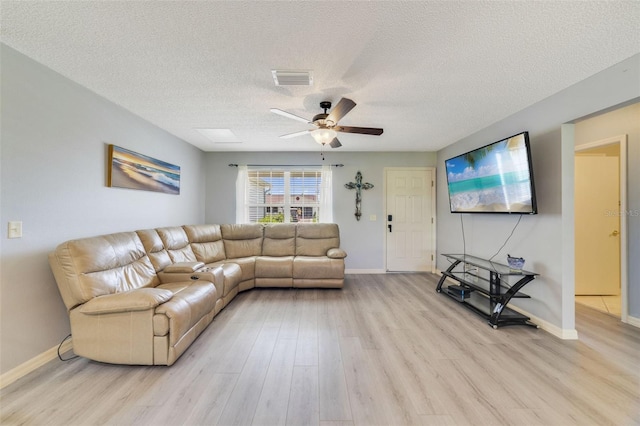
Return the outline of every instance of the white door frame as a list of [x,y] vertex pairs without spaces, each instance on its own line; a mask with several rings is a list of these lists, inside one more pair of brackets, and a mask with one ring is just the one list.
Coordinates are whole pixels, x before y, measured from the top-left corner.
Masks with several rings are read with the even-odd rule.
[[433,176],[431,196],[432,214],[433,221],[431,225],[431,233],[432,237],[431,246],[433,257],[431,261],[431,272],[436,274],[436,261],[435,257],[436,249],[436,231],[437,227],[436,208],[436,167],[385,167],[383,170],[384,174],[383,181],[383,196],[384,218],[385,225],[383,229],[384,235],[384,244],[383,249],[385,254],[384,257],[384,270],[388,272],[387,263],[387,238],[388,236],[386,224],[387,206],[387,176],[389,171],[431,171]]
[[620,180],[620,204],[619,208],[620,222],[620,257],[621,313],[621,322],[628,323],[628,264],[627,241],[628,232],[627,225],[627,134],[616,136],[576,146],[574,152],[578,152],[608,145],[619,144]]

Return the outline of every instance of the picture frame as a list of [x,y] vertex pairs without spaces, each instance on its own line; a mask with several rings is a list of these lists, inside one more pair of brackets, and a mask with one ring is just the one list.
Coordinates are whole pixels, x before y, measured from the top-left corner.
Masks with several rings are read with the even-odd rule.
[[181,171],[179,166],[138,153],[121,147],[116,145],[110,144],[108,147],[108,167],[107,186],[112,187],[159,192],[176,195],[180,194],[180,176]]

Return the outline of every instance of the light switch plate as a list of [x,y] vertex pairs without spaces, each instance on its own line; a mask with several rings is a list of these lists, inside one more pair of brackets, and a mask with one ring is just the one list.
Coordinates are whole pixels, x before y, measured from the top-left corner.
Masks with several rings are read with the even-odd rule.
[[370,217],[370,221],[375,221],[377,220],[377,216],[375,214],[371,214]]
[[10,221],[8,224],[8,238],[21,238],[22,236],[22,222],[20,221]]

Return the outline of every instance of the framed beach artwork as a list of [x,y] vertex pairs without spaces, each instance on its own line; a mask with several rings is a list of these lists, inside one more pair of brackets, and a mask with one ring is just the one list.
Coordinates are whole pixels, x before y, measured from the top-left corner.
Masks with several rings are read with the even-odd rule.
[[108,170],[108,179],[107,186],[114,187],[161,192],[171,194],[180,194],[180,167],[148,156],[131,151],[112,144],[108,146],[109,157]]

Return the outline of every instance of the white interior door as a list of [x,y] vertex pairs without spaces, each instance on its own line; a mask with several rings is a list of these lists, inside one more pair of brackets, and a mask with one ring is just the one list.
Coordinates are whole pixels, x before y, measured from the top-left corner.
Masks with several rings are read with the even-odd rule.
[[386,209],[386,271],[434,271],[435,243],[435,202],[434,198],[435,184],[435,170],[431,168],[423,169],[386,169],[385,191]]
[[617,157],[594,156],[576,156],[575,162],[575,295],[620,295],[620,240],[619,169],[619,161]]

